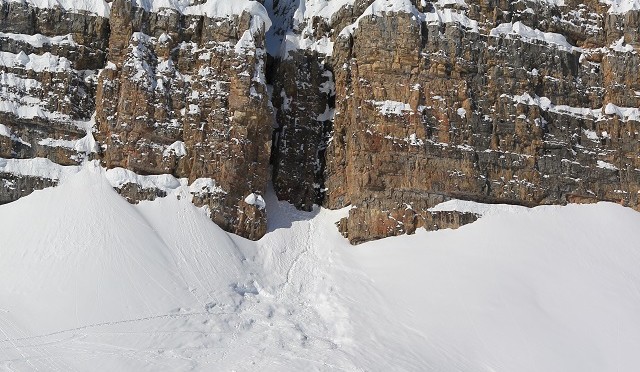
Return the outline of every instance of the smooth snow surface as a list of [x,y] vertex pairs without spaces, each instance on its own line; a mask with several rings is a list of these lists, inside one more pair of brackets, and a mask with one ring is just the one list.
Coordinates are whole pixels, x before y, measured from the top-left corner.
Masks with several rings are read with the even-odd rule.
[[268,234],[256,243],[223,232],[189,202],[191,187],[175,183],[168,197],[132,206],[112,190],[109,174],[91,161],[62,179],[60,186],[35,193],[0,208],[0,370],[18,371],[458,371],[635,371],[640,363],[640,213],[611,203],[530,208],[452,201],[436,206],[435,210],[466,210],[484,215],[479,221],[456,230],[420,231],[415,235],[391,238],[352,247],[337,233],[334,223],[348,211],[300,212],[268,193],[265,198],[269,219]]

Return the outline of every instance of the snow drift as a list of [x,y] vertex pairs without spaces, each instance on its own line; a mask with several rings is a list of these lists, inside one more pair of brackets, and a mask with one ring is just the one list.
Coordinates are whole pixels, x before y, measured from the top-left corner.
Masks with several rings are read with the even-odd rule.
[[0,208],[0,370],[81,371],[285,370],[524,371],[629,371],[640,365],[640,272],[640,214],[611,203],[527,209],[513,206],[488,206],[456,201],[437,206],[439,210],[452,209],[472,211],[485,215],[477,222],[460,228],[392,238],[352,247],[337,233],[334,224],[346,211],[301,212],[269,195],[264,199],[270,218],[269,232],[261,241],[253,242],[225,233],[189,202],[189,187],[179,186],[163,199],[131,205],[114,192],[103,170],[92,162],[62,180],[59,187],[42,190]]

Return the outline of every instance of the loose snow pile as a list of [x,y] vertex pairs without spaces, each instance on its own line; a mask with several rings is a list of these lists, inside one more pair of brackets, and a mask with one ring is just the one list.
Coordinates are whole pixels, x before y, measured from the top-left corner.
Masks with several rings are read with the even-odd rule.
[[190,188],[177,184],[168,197],[132,206],[114,192],[104,170],[90,162],[76,172],[62,177],[60,186],[36,192],[11,204],[0,206],[0,371],[107,371],[316,370],[425,371],[629,371],[640,365],[640,244],[640,213],[609,203],[582,206],[526,208],[453,201],[437,206],[438,210],[468,210],[484,215],[479,221],[456,230],[443,230],[381,240],[352,247],[338,234],[333,223],[347,211],[300,212],[269,194],[265,197],[270,233],[256,243],[223,232],[189,202]]

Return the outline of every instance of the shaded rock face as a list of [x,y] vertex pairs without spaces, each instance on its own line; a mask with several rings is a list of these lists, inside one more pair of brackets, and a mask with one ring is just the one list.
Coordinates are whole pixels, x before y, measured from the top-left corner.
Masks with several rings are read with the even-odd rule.
[[0,199],[0,204],[8,203],[30,194],[34,191],[57,185],[57,180],[34,176],[24,175],[18,175],[8,172],[0,172]]
[[310,211],[314,204],[321,204],[324,197],[324,169],[326,148],[330,135],[333,112],[334,86],[333,75],[326,64],[321,59],[317,52],[294,51],[291,58],[278,62],[273,87],[273,103],[277,110],[276,118],[277,126],[274,133],[274,150],[272,155],[274,188],[279,198],[290,202],[298,208]]

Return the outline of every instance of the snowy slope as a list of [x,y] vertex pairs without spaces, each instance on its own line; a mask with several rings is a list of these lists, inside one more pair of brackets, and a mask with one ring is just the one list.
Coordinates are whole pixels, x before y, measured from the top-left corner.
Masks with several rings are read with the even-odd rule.
[[640,272],[640,213],[609,203],[581,206],[528,208],[449,202],[437,208],[471,210],[485,214],[478,222],[459,228],[386,239],[352,247],[337,233],[334,224],[346,211],[301,212],[268,194],[269,233],[256,243],[223,232],[189,202],[188,186],[177,187],[168,197],[131,206],[113,191],[104,171],[90,162],[76,173],[68,175],[58,187],[44,190],[0,207],[0,370],[25,371],[184,371],[237,370],[504,371],[633,371],[640,363]]

